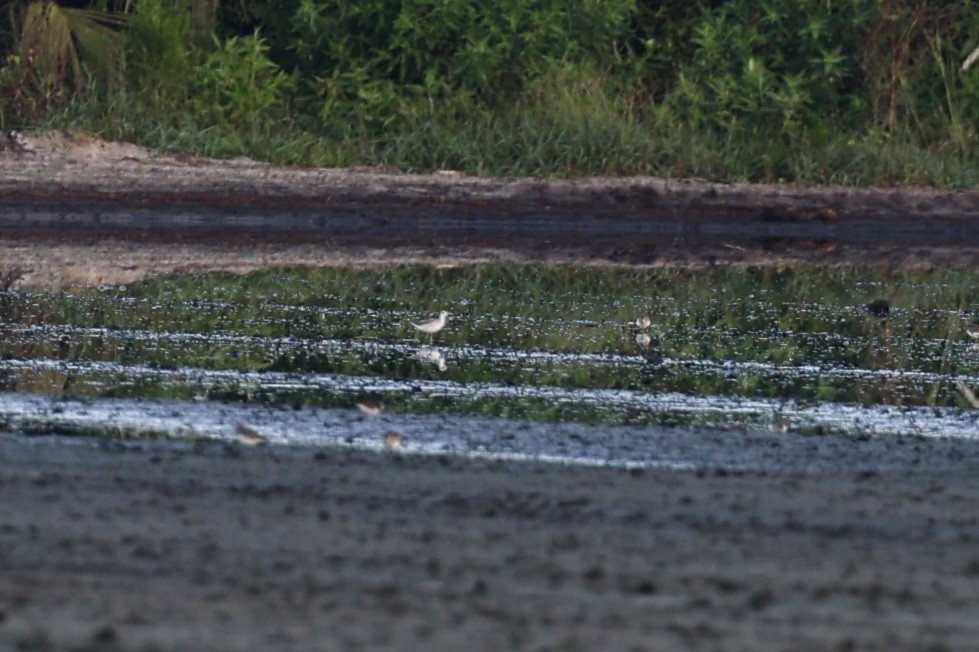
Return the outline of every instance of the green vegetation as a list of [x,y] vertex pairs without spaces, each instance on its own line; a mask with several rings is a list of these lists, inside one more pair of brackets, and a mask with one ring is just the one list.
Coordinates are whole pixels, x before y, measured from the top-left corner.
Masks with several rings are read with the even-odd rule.
[[[0,320],[7,334],[0,348],[0,387],[7,390],[116,397],[203,398],[301,406],[351,407],[350,379],[406,381],[450,381],[456,389],[444,395],[396,391],[384,398],[390,409],[664,424],[679,418],[672,410],[635,413],[635,405],[577,404],[535,394],[540,387],[682,393],[691,396],[766,398],[899,405],[964,406],[954,378],[975,376],[979,368],[979,350],[964,333],[977,300],[977,273],[963,270],[912,271],[819,269],[607,270],[544,266],[487,265],[438,270],[427,267],[403,267],[377,271],[341,269],[266,271],[245,276],[214,274],[151,281],[128,288],[59,295],[0,294]],[[452,358],[445,373],[414,357],[421,343],[408,323],[445,308],[454,315],[435,343]],[[631,322],[644,313],[651,317],[650,333],[666,362],[646,365]],[[466,387],[523,388],[518,401],[507,392],[469,395]],[[891,302],[890,314],[884,319],[869,314],[864,304],[881,299]],[[729,420],[737,416],[721,412],[711,418]]]
[[44,0],[6,0],[0,20],[0,46],[6,53],[0,73],[0,126],[80,127],[109,138],[220,157],[244,154],[276,162],[315,165],[386,165],[408,170],[456,169],[477,174],[520,175],[638,174],[807,183],[974,185],[979,177],[979,69],[961,70],[961,64],[979,43],[979,6],[948,0],[838,0],[823,2],[724,0],[666,3],[649,0],[528,1],[424,0],[248,0],[221,4],[199,0],[94,0],[82,10]]

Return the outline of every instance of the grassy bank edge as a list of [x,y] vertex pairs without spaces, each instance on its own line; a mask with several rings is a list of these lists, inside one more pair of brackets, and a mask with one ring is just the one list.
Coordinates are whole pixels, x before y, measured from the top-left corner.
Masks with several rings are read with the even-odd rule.
[[290,112],[277,119],[244,124],[208,124],[185,112],[169,111],[146,104],[143,98],[122,92],[100,99],[81,95],[62,109],[37,121],[32,127],[90,131],[107,140],[131,142],[166,152],[225,159],[244,156],[277,165],[336,168],[371,166],[412,173],[450,170],[481,177],[572,178],[590,176],[649,176],[676,179],[692,178],[727,183],[787,183],[811,186],[972,188],[979,184],[979,160],[966,138],[950,126],[946,134],[925,140],[908,131],[885,133],[845,130],[834,133],[801,132],[792,138],[752,128],[726,132],[692,127],[660,110],[639,108],[637,99],[624,99],[597,80],[553,79],[532,87],[514,105],[493,111],[478,106],[463,114],[451,107],[433,105],[407,116],[398,128],[370,135],[335,124],[314,125]]

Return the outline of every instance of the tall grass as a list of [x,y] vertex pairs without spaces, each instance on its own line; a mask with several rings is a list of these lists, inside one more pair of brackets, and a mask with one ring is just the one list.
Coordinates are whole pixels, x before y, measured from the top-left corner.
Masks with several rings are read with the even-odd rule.
[[[342,24],[324,6],[297,23],[298,16],[276,18],[278,40],[268,44],[260,32],[215,41],[203,49],[192,37],[189,20],[161,0],[143,0],[129,22],[123,71],[129,83],[83,87],[64,102],[48,102],[30,116],[30,127],[83,128],[109,138],[212,157],[247,156],[276,163],[318,166],[383,165],[409,171],[452,169],[476,175],[536,176],[637,175],[812,184],[973,186],[979,178],[979,158],[975,122],[979,114],[979,74],[960,73],[956,65],[961,38],[979,18],[979,11],[952,5],[940,9],[910,0],[890,0],[880,5],[857,0],[814,6],[779,0],[765,5],[737,0],[630,15],[626,1],[598,12],[606,19],[595,27],[588,20],[551,25],[553,18],[568,15],[561,2],[546,3],[546,10],[512,1],[499,10],[468,0],[446,0],[452,7],[474,11],[482,23],[459,19],[472,30],[490,29],[497,58],[471,50],[478,41],[452,38],[451,21],[440,25],[429,4],[367,3],[390,31],[349,33],[363,17],[361,7],[337,0]],[[0,107],[16,86],[12,64],[0,69]],[[2,127],[22,126],[7,117],[23,113],[2,111]],[[252,0],[272,17],[271,3]]]
[[725,132],[697,128],[672,118],[664,109],[611,90],[609,81],[599,76],[584,78],[563,72],[537,80],[510,106],[498,110],[475,105],[465,115],[447,104],[418,112],[397,129],[377,136],[336,127],[316,126],[294,114],[283,120],[258,122],[246,129],[201,121],[195,115],[158,109],[152,97],[123,89],[107,97],[83,96],[34,123],[41,128],[85,128],[111,140],[125,140],[164,150],[221,158],[243,155],[273,163],[318,166],[384,165],[407,171],[457,170],[476,175],[559,177],[598,175],[651,175],[667,177],[693,177],[732,182],[787,182],[820,185],[923,185],[970,188],[979,181],[979,150],[964,149],[955,134],[927,140],[903,131],[896,133],[844,131],[819,140],[793,139],[757,128]]

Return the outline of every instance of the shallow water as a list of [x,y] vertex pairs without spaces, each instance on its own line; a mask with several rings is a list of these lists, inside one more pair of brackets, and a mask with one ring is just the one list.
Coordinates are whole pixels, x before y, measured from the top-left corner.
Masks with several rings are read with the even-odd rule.
[[[42,404],[6,395],[0,415],[8,429],[134,437],[234,438],[234,422],[262,421],[249,407],[346,416],[324,430],[300,425],[285,431],[263,421],[264,435],[276,442],[381,446],[379,433],[360,434],[357,401],[383,400],[387,427],[399,430],[447,419],[489,418],[464,427],[470,440],[475,427],[489,439],[461,447],[471,454],[577,459],[580,463],[655,464],[635,432],[740,432],[973,438],[979,430],[968,392],[979,387],[979,345],[970,336],[979,275],[961,271],[897,272],[870,269],[780,270],[741,269],[616,271],[546,267],[478,266],[454,269],[404,268],[382,271],[319,270],[169,279],[129,287],[58,295],[0,294],[0,391],[49,395]],[[600,450],[544,445],[564,428],[580,428]],[[455,452],[448,437],[414,435],[404,439],[403,450]],[[431,337],[414,330],[408,322],[432,318],[441,308],[453,313],[445,330]],[[153,415],[184,404],[206,428],[189,428]],[[504,435],[517,422],[530,424],[534,435],[515,439]],[[76,414],[80,404],[56,397],[85,397],[86,417]],[[641,315],[650,316],[650,328],[640,329],[632,322]],[[635,343],[640,331],[652,338],[649,348]],[[90,407],[111,396],[112,411]],[[866,305],[886,300],[887,315]],[[689,455],[668,464],[697,465]]]

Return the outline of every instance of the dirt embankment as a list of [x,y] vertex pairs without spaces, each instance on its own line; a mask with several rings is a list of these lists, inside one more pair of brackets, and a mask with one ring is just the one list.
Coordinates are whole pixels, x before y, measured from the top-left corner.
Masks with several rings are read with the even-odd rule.
[[219,161],[156,153],[126,143],[106,143],[84,135],[46,132],[6,135],[0,143],[0,279],[17,287],[57,288],[72,284],[126,283],[157,274],[211,270],[244,272],[265,266],[372,265],[417,262],[445,265],[484,261],[541,261],[607,265],[818,264],[884,264],[898,266],[971,266],[979,263],[979,192],[914,189],[805,188],[783,185],[740,185],[652,178],[588,178],[559,180],[471,178],[448,170],[426,176],[379,169],[311,169],[272,166],[245,159]]

